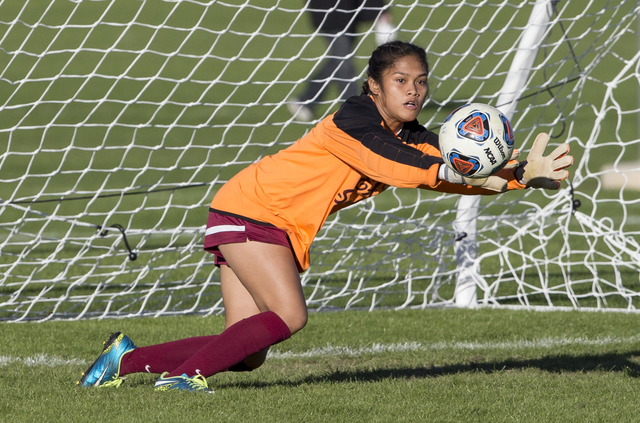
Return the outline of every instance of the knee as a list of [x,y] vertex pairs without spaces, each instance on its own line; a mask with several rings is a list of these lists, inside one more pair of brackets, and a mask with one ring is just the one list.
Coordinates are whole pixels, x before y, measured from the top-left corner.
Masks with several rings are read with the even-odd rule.
[[233,372],[250,372],[260,367],[264,362],[266,357],[260,357],[256,354],[248,357],[244,360],[230,367],[229,367],[228,371]]
[[292,335],[300,330],[306,326],[308,319],[308,314],[306,309],[294,312],[282,313],[284,314],[280,316],[287,325]]
[[249,356],[239,364],[243,366],[245,371],[251,371],[256,369],[260,367],[265,362],[266,358],[269,348],[267,348],[257,353],[253,354]]

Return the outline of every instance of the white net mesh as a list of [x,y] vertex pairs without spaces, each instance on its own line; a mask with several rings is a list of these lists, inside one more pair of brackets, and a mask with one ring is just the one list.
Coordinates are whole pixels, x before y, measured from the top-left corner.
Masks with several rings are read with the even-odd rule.
[[[222,312],[218,271],[201,248],[209,202],[219,187],[239,170],[263,156],[274,153],[303,135],[310,125],[295,121],[287,107],[329,54],[323,36],[312,27],[304,0],[159,1],[1,0],[0,5],[0,320],[31,320]],[[550,22],[512,120],[523,156],[538,131],[550,131],[555,143],[568,141],[576,158],[570,182],[558,192],[526,191],[482,199],[477,227],[478,303],[505,306],[540,306],[636,310],[640,293],[638,89],[640,60],[637,27],[638,1],[550,2]],[[458,196],[423,191],[394,189],[331,217],[312,248],[312,267],[302,277],[310,308],[418,307],[453,304],[456,274],[454,245],[465,236],[452,227]],[[418,120],[434,131],[452,109],[471,100],[497,105],[497,98],[534,4],[531,0],[424,2],[402,0],[389,3],[399,39],[421,44],[429,53],[431,97]],[[353,60],[360,73],[375,45],[373,28],[360,24]],[[332,85],[316,112],[317,120],[340,104],[340,91]]]

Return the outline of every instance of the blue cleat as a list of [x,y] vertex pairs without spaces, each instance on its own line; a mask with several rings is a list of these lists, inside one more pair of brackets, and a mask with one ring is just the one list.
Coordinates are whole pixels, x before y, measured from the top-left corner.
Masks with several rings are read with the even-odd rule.
[[165,371],[155,383],[155,391],[179,390],[208,393],[214,393],[214,391],[209,389],[206,378],[201,375],[196,375],[192,377],[188,377],[185,373],[181,376],[169,377],[165,377],[170,373]]
[[136,348],[130,338],[120,332],[110,334],[109,340],[104,342],[104,346],[102,352],[83,374],[77,384],[84,387],[119,387],[124,380],[119,377],[120,365],[121,361],[124,354]]

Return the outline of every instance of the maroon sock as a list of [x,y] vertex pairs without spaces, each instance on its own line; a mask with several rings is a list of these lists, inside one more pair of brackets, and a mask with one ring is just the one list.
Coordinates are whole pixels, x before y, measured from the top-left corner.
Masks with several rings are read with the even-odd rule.
[[211,341],[219,335],[194,337],[145,347],[139,347],[128,353],[123,356],[120,369],[120,375],[141,372],[157,373],[158,374],[175,369],[191,357]]
[[249,356],[279,342],[286,340],[292,335],[286,324],[276,313],[269,311],[249,317],[234,324],[213,339],[184,363],[170,372],[169,376],[177,376],[185,374],[190,377],[199,374],[208,377],[225,370],[241,362]]

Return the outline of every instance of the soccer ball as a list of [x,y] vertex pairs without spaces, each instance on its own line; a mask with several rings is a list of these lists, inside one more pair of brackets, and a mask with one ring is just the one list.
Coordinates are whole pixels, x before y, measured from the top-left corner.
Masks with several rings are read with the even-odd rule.
[[445,120],[440,130],[439,139],[440,149],[443,160],[451,169],[462,176],[474,178],[483,178],[493,175],[505,166],[510,159],[514,148],[514,136],[512,127],[508,119],[497,108],[479,103],[472,103],[460,107],[453,111]]

